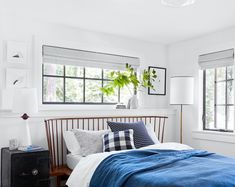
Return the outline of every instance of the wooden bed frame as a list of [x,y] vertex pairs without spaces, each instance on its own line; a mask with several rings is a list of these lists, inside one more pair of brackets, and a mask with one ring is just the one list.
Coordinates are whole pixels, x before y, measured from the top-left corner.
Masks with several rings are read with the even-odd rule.
[[49,119],[45,120],[46,133],[47,137],[48,147],[50,154],[50,175],[57,177],[57,186],[60,187],[61,177],[70,175],[72,171],[67,167],[66,162],[66,154],[68,154],[68,151],[64,142],[63,137],[63,132],[69,130],[77,128],[77,129],[90,130],[104,130],[109,128],[107,125],[107,121],[124,122],[133,122],[142,121],[146,124],[151,122],[154,126],[154,130],[159,140],[163,143],[164,137],[165,122],[167,118],[166,116],[111,116],[113,117],[107,116],[109,117],[88,117],[66,118],[61,118]]

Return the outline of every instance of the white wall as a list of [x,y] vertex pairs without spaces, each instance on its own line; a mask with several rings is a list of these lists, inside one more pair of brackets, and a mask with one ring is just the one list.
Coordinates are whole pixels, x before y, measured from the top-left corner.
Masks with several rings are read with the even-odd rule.
[[[30,86],[37,87],[41,87],[38,84],[40,77],[38,74],[40,66],[38,64],[40,63],[38,43],[45,41],[48,43],[57,43],[65,47],[72,46],[79,49],[110,53],[139,57],[141,61],[141,68],[145,68],[150,65],[153,66],[166,67],[166,47],[162,45],[153,43],[140,41],[122,37],[100,33],[86,31],[66,26],[36,22],[32,22],[24,20],[1,16],[0,25],[0,90],[5,88],[5,74],[6,68],[17,66],[8,64],[6,60],[6,41],[10,40],[17,41],[24,41],[28,43],[29,49],[29,61],[28,65],[24,67],[30,71]],[[46,111],[44,106],[44,110],[39,112],[36,116],[32,116],[29,122],[32,134],[32,143],[47,147],[44,127],[43,123],[43,119],[48,118],[62,116],[103,115],[112,115],[117,114],[117,111],[104,108],[88,109],[84,110],[76,108],[74,111],[70,111],[71,108],[67,106],[62,108],[58,111]],[[145,92],[140,94],[141,108],[153,108],[149,110],[142,110],[118,111],[119,115],[133,115],[148,114],[168,115],[169,119],[167,123],[166,133],[166,141],[174,141],[175,139],[173,121],[175,116],[173,111],[169,111],[166,109],[167,105],[167,96],[150,96]],[[0,148],[8,146],[8,140],[11,138],[17,138],[20,142],[24,136],[23,120],[20,119],[18,115],[13,115],[9,112],[5,111],[0,111]],[[17,68],[21,68],[19,65]]]
[[[166,67],[166,47],[163,45],[153,43],[134,40],[132,39],[94,32],[90,32],[74,28],[51,24],[37,23],[33,23],[29,21],[20,21],[10,17],[5,17],[4,21],[1,25],[2,29],[0,48],[2,58],[0,60],[0,68],[1,72],[0,77],[0,88],[5,88],[5,71],[6,67],[11,67],[13,66],[6,63],[5,49],[6,51],[6,40],[26,41],[29,46],[29,56],[30,62],[28,66],[27,66],[30,70],[36,69],[36,72],[31,71],[31,74],[35,74],[40,70],[38,65],[39,61],[38,54],[39,50],[38,41],[42,42],[46,41],[48,43],[57,44],[63,47],[70,46],[80,49],[102,52],[125,55],[140,57],[141,63],[141,69],[148,67],[150,65],[155,66]],[[166,106],[167,102],[167,97],[163,96],[148,96],[145,92],[141,98],[142,107],[154,107],[161,108]],[[36,85],[38,76],[31,76],[31,84]]]
[[[235,138],[234,134],[225,136],[226,133],[204,133],[198,132],[192,133],[192,131],[200,131],[202,127],[201,114],[201,108],[202,100],[199,71],[198,60],[198,56],[205,53],[227,49],[235,47],[235,27],[230,29],[226,30],[198,38],[173,44],[168,46],[168,57],[169,77],[179,75],[189,75],[195,77],[195,86],[194,105],[186,106],[183,107],[184,143],[185,143],[199,149],[203,149],[235,157]],[[230,143],[226,143],[226,141]]]

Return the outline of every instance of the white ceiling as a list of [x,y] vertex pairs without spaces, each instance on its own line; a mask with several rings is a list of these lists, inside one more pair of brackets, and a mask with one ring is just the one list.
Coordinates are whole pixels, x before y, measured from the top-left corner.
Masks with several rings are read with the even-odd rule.
[[21,17],[50,22],[68,25],[85,29],[135,38],[142,40],[167,44],[203,35],[230,27],[235,26],[235,0],[196,0],[195,4],[191,6],[180,8],[173,8],[162,6],[159,0],[2,0],[4,6],[0,5],[5,14],[18,17]]

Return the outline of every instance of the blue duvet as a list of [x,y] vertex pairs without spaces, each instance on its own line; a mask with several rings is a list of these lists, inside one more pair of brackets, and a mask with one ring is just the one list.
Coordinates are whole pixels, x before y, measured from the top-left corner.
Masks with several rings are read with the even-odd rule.
[[90,183],[90,187],[231,187],[235,186],[235,160],[233,159],[199,150],[186,150],[182,151],[166,150],[135,150],[127,152],[115,154],[108,157],[100,163],[93,175]]

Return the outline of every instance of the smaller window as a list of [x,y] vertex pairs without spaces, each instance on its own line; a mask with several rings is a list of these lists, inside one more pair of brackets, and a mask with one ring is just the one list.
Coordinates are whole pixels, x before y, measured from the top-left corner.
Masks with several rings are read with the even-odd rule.
[[208,130],[223,131],[233,132],[234,128],[234,85],[233,87],[234,81],[234,77],[233,66],[229,66],[225,67],[221,67],[217,68],[205,69],[203,72],[203,124],[204,130]]

